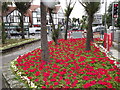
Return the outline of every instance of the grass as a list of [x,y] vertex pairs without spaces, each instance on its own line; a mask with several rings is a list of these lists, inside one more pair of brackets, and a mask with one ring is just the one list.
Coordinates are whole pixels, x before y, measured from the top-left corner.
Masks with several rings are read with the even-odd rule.
[[22,44],[32,41],[37,40],[35,39],[31,38],[33,39],[7,39],[5,42],[5,44],[0,44],[0,50],[2,50],[12,47]]

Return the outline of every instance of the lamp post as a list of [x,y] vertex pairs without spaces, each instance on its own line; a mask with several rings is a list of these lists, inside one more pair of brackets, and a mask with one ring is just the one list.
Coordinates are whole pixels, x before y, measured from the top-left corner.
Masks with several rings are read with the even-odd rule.
[[50,1],[45,0],[41,0],[40,4],[42,5],[40,5],[41,9],[41,46],[42,54],[41,52],[42,60],[46,61],[47,64],[49,61],[49,53],[48,46],[47,33],[46,20],[47,22],[46,18],[46,14],[47,10],[46,12],[46,7],[48,7],[52,8],[55,4],[55,1],[57,0],[48,0]]
[[41,0],[46,7],[50,8],[54,8],[55,6],[59,1],[57,0]]
[[106,21],[106,17],[107,7],[107,0],[105,0],[105,23],[104,21],[105,29],[105,33],[107,33]]

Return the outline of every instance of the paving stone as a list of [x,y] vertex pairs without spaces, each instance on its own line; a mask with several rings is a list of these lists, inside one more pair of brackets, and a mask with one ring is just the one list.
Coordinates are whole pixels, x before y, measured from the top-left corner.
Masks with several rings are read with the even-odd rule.
[[11,84],[10,87],[13,88],[20,88],[21,86],[20,87],[18,82],[16,85],[16,82],[15,84]]

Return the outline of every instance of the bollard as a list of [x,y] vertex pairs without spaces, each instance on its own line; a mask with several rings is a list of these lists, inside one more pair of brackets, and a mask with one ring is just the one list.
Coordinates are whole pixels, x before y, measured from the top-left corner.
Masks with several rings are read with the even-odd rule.
[[106,45],[107,33],[104,33],[104,46],[106,49]]
[[110,51],[110,34],[107,35],[108,39],[107,37],[108,42],[107,45],[107,50]]

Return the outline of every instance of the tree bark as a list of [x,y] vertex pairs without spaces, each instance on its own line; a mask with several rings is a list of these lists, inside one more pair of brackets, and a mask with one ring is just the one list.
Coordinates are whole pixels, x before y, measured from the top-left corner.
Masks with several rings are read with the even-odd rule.
[[69,17],[67,16],[66,22],[66,26],[65,35],[65,40],[67,40],[67,36],[68,24]]
[[20,18],[21,16],[21,23],[20,21],[21,25],[22,37],[20,38],[25,39],[24,32],[24,19],[23,21],[24,17],[23,19],[23,14],[22,12]]
[[91,37],[92,25],[92,16],[89,16],[88,19],[88,27],[87,34],[86,47],[86,51],[87,51],[91,50],[90,41],[91,41]]
[[2,31],[2,44],[5,44],[5,38],[6,40],[5,35],[5,25],[3,21],[3,15],[4,11],[2,10],[1,16],[2,14],[1,18],[2,22],[2,29],[1,27]]
[[93,15],[91,15],[90,21],[91,19],[90,23],[91,21],[90,33],[91,33],[90,37],[90,41],[94,42],[92,41],[94,41],[93,36],[92,24],[93,22]]
[[48,8],[49,12],[50,20],[51,18],[52,28],[53,28],[52,33],[53,36],[52,36],[56,46],[57,44],[58,46],[58,41],[57,43],[58,38],[56,34],[58,34],[57,30],[55,29],[55,25],[53,21],[53,18],[51,12],[52,14],[52,9]]
[[46,61],[47,64],[49,61],[49,56],[48,43],[47,36],[47,32],[46,21],[47,23],[46,16],[46,8],[42,2],[41,3],[41,47],[42,51],[41,56],[42,56],[42,60]]

